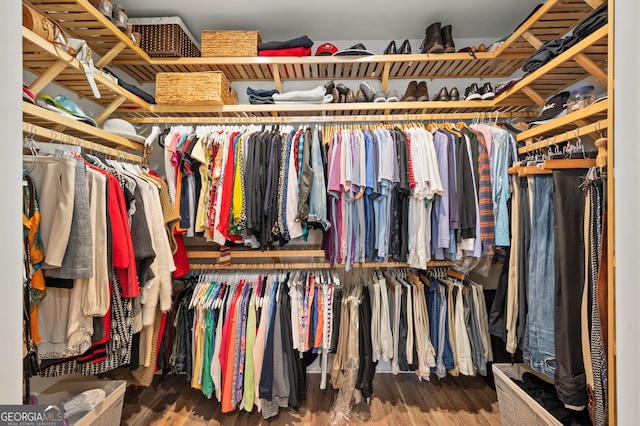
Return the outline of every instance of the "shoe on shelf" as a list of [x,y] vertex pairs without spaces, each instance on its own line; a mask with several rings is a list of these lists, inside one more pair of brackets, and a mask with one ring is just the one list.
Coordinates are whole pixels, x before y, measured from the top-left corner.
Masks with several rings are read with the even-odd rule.
[[113,10],[113,21],[115,24],[122,32],[126,32],[127,29],[128,17],[124,9],[121,5],[116,5]]
[[387,103],[388,102],[397,102],[399,101],[398,97],[397,92],[396,90],[388,90],[386,96]]
[[448,91],[446,87],[442,87],[440,91],[436,94],[432,100],[435,101],[448,101],[450,100],[450,96]]
[[413,102],[417,100],[417,80],[413,80],[409,82],[409,83],[404,94],[401,99],[402,102]]
[[476,51],[479,52],[486,52],[487,50],[486,45],[483,43],[482,43],[477,47]]
[[392,40],[388,45],[383,52],[383,54],[397,54],[397,52],[396,45],[394,40]]
[[91,4],[97,9],[107,18],[113,22],[113,5],[111,0],[90,0]]
[[367,100],[362,90],[363,89],[358,89],[356,93],[355,101],[359,103],[363,103],[368,101]]
[[375,90],[372,87],[368,82],[362,82],[359,86],[363,93],[365,97],[367,102],[371,102],[373,101],[376,94]]
[[452,101],[459,101],[460,99],[460,95],[458,90],[457,87],[453,87],[449,93],[449,100]]
[[425,31],[425,37],[421,45],[421,53],[443,53],[444,49],[441,32],[441,22],[437,22],[430,25]]
[[334,88],[335,88],[335,84],[333,80],[329,81],[330,82],[325,83],[323,87],[325,88],[325,94],[331,94]]
[[441,32],[442,42],[444,49],[444,53],[455,53],[455,45],[452,36],[452,25],[446,25],[441,28]]
[[481,100],[482,98],[477,85],[476,83],[472,83],[469,87],[466,88],[465,93],[465,101],[476,100]]
[[336,88],[334,87],[331,92],[331,93],[333,97],[332,103],[338,103],[340,99],[340,94]]
[[340,94],[346,96],[346,95],[350,89],[343,84],[341,83],[339,83],[335,86],[336,88]]
[[418,83],[417,88],[417,101],[422,102],[429,101],[429,96],[426,81],[422,81]]
[[408,39],[405,39],[400,46],[397,51],[398,54],[411,54],[412,52],[410,43]]
[[346,95],[345,100],[346,103],[354,103],[356,102],[355,95],[353,91],[354,90],[349,89]]
[[386,102],[386,100],[387,100],[384,92],[383,91],[379,91],[377,92],[376,92],[374,97],[373,102]]
[[478,91],[481,96],[482,100],[490,100],[495,98],[495,93],[490,83],[486,82]]

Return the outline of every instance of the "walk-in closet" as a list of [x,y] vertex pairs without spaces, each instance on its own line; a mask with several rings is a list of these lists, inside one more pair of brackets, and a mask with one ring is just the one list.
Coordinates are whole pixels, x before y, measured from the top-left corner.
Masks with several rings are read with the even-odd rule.
[[25,0],[0,6],[6,21],[0,30],[6,48],[3,117],[6,164],[0,168],[6,212],[0,260],[6,279],[3,299],[1,422],[37,417],[53,425],[330,424],[627,425],[638,419],[636,292],[634,283],[638,239],[635,128],[640,112],[634,32],[640,7],[624,0],[469,1],[436,4],[406,0],[392,4],[258,2],[253,0],[219,3],[117,0]]

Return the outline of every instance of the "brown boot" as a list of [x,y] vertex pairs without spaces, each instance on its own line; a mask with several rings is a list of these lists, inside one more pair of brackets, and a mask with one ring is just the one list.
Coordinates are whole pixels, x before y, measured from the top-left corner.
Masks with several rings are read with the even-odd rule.
[[421,48],[421,53],[443,53],[444,49],[441,32],[441,22],[437,22],[432,24],[426,29],[425,33],[425,37],[422,43]]
[[421,81],[417,86],[417,101],[421,102],[428,101],[429,101],[429,98],[427,86],[425,81]]
[[417,81],[413,80],[414,81],[410,81],[404,94],[401,99],[401,102],[412,102],[417,100],[417,85],[418,87]]
[[441,34],[445,53],[455,53],[455,45],[452,36],[452,25],[447,25],[442,27]]

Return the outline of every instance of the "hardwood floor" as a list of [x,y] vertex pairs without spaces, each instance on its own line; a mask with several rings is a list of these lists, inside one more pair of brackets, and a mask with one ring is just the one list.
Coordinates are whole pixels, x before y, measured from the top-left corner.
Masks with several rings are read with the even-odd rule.
[[[420,382],[414,374],[393,375],[388,373],[375,375],[374,394],[370,407],[370,415],[365,408],[361,417],[353,410],[350,418],[334,424],[413,425],[501,425],[496,394],[481,377],[449,377],[443,380],[433,379],[429,382]],[[215,399],[208,400],[200,391],[191,389],[183,375],[167,376],[164,380],[158,375],[149,388],[128,388],[125,395],[121,425],[165,425],[169,426],[194,425],[331,425],[329,414],[338,392],[330,389],[319,390],[320,374],[308,374],[307,399],[296,412],[293,408],[282,409],[276,419],[264,420],[260,412],[236,412],[225,414],[221,413],[219,404]]]

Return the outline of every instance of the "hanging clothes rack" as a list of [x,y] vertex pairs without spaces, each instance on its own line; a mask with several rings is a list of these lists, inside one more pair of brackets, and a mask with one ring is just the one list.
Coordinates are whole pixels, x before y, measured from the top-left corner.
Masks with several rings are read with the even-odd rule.
[[528,144],[523,147],[518,148],[518,153],[522,154],[545,148],[550,146],[568,142],[578,137],[594,133],[599,133],[603,130],[607,129],[609,124],[609,119],[605,119],[580,127],[576,129],[535,142]]
[[[344,264],[337,264],[333,266],[328,262],[296,262],[292,263],[252,263],[230,264],[208,263],[203,264],[199,263],[189,264],[192,270],[275,270],[289,269],[293,270],[302,269],[344,269]],[[358,268],[409,268],[408,264],[400,262],[364,262],[364,263],[354,263],[352,270]],[[451,266],[451,262],[447,261],[432,261],[428,262],[428,267],[446,267]]]
[[91,142],[84,139],[69,135],[49,129],[30,123],[23,122],[22,128],[24,133],[39,136],[47,139],[51,141],[59,141],[66,144],[78,146],[87,150],[97,152],[122,160],[140,164],[142,161],[142,157],[138,155],[133,154],[120,150],[114,148],[110,148],[97,143]]

